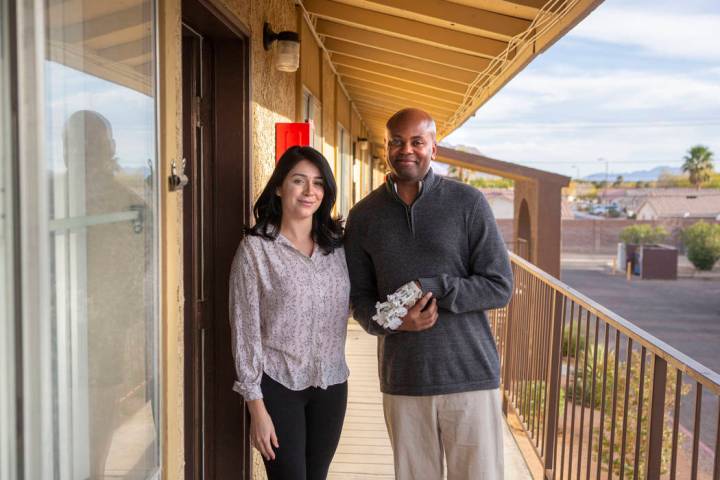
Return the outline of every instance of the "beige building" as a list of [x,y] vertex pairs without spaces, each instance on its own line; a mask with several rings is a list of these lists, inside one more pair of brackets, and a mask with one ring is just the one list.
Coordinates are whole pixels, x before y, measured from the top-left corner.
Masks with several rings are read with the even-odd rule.
[[655,196],[646,198],[637,211],[637,220],[656,220],[672,218],[680,218],[714,220],[720,220],[720,195],[701,195],[685,194],[687,195],[665,196]]

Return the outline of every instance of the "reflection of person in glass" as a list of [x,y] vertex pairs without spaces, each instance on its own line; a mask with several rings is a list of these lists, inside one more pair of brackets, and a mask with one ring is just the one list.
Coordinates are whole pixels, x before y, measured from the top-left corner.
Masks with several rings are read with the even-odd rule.
[[[143,405],[133,403],[138,396],[145,402],[141,393],[144,379],[144,296],[143,285],[145,261],[144,235],[138,235],[128,220],[116,221],[107,219],[92,222],[85,230],[85,259],[81,249],[77,256],[71,256],[71,269],[75,269],[79,278],[85,273],[86,292],[78,291],[80,298],[86,293],[88,401],[89,466],[91,478],[105,478],[113,438],[122,422],[122,414],[134,414]],[[98,215],[131,211],[143,203],[142,198],[131,189],[134,178],[128,175],[119,175],[120,169],[115,158],[115,142],[110,124],[106,118],[94,111],[79,111],[72,114],[67,121],[63,132],[65,157],[68,173],[69,216],[91,218]],[[80,323],[84,320],[81,306],[74,316],[74,321]],[[135,188],[142,192],[142,177]]]

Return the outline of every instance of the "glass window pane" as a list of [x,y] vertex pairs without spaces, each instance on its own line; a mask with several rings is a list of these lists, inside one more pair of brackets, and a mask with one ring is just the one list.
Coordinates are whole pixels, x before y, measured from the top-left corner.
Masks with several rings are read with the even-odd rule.
[[322,105],[307,89],[303,87],[302,116],[303,121],[313,120],[313,134],[309,145],[320,151],[322,147]]
[[339,212],[343,217],[347,218],[350,206],[350,202],[352,191],[350,181],[351,174],[350,169],[350,140],[348,132],[342,125],[338,123],[338,134],[337,159],[339,170],[339,175],[336,174],[336,182],[338,186],[338,194]]
[[154,24],[153,1],[91,2],[46,2],[47,57],[45,63],[45,150],[49,182],[51,306],[53,362],[53,451],[60,478],[149,478],[159,469],[158,405],[156,275],[156,157]]
[[312,145],[315,149],[320,150],[322,149],[322,105],[319,100],[311,96],[312,107],[311,110],[311,117],[313,121],[314,126],[312,142]]
[[342,161],[343,171],[342,180],[344,192],[343,196],[345,207],[343,211],[343,215],[346,219],[352,203],[352,165],[351,138],[348,130],[344,130],[343,141],[343,150]]

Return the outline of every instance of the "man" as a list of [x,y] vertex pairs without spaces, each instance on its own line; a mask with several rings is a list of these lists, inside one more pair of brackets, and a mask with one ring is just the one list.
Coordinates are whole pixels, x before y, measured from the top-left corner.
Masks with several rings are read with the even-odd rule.
[[[353,315],[366,331],[378,336],[379,369],[385,418],[394,453],[396,479],[442,479],[444,456],[448,467],[448,479],[503,479],[503,443],[499,385],[499,360],[492,334],[484,311],[506,305],[512,292],[512,276],[505,245],[499,233],[490,208],[482,194],[475,188],[435,175],[429,166],[437,152],[435,123],[427,113],[416,109],[404,109],[391,116],[386,125],[387,159],[391,171],[385,184],[372,192],[350,211],[346,231],[346,255],[350,275]],[[376,305],[409,281],[422,288],[423,296],[403,315],[401,325],[393,331],[377,321]]]

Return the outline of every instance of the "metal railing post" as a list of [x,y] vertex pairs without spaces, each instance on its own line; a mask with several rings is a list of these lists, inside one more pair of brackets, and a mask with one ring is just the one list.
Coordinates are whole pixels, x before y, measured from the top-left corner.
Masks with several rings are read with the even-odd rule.
[[656,354],[653,354],[653,376],[651,386],[648,439],[646,469],[646,478],[649,480],[659,479],[661,472],[662,443],[663,437],[666,384],[667,372],[667,361]]
[[550,355],[546,379],[547,397],[547,402],[545,415],[544,456],[543,462],[545,479],[553,479],[555,451],[557,432],[557,418],[560,394],[560,366],[562,355],[562,322],[563,318],[562,311],[562,294],[556,290],[553,293]]
[[511,339],[511,326],[513,322],[513,314],[515,310],[514,306],[517,299],[517,283],[516,266],[512,264],[512,269],[514,278],[513,285],[514,292],[507,307],[507,313],[503,327],[503,353],[504,357],[503,362],[503,370],[501,373],[501,377],[503,390],[502,395],[502,412],[507,418],[508,408],[508,403],[507,392],[511,385],[511,380],[513,349]]

